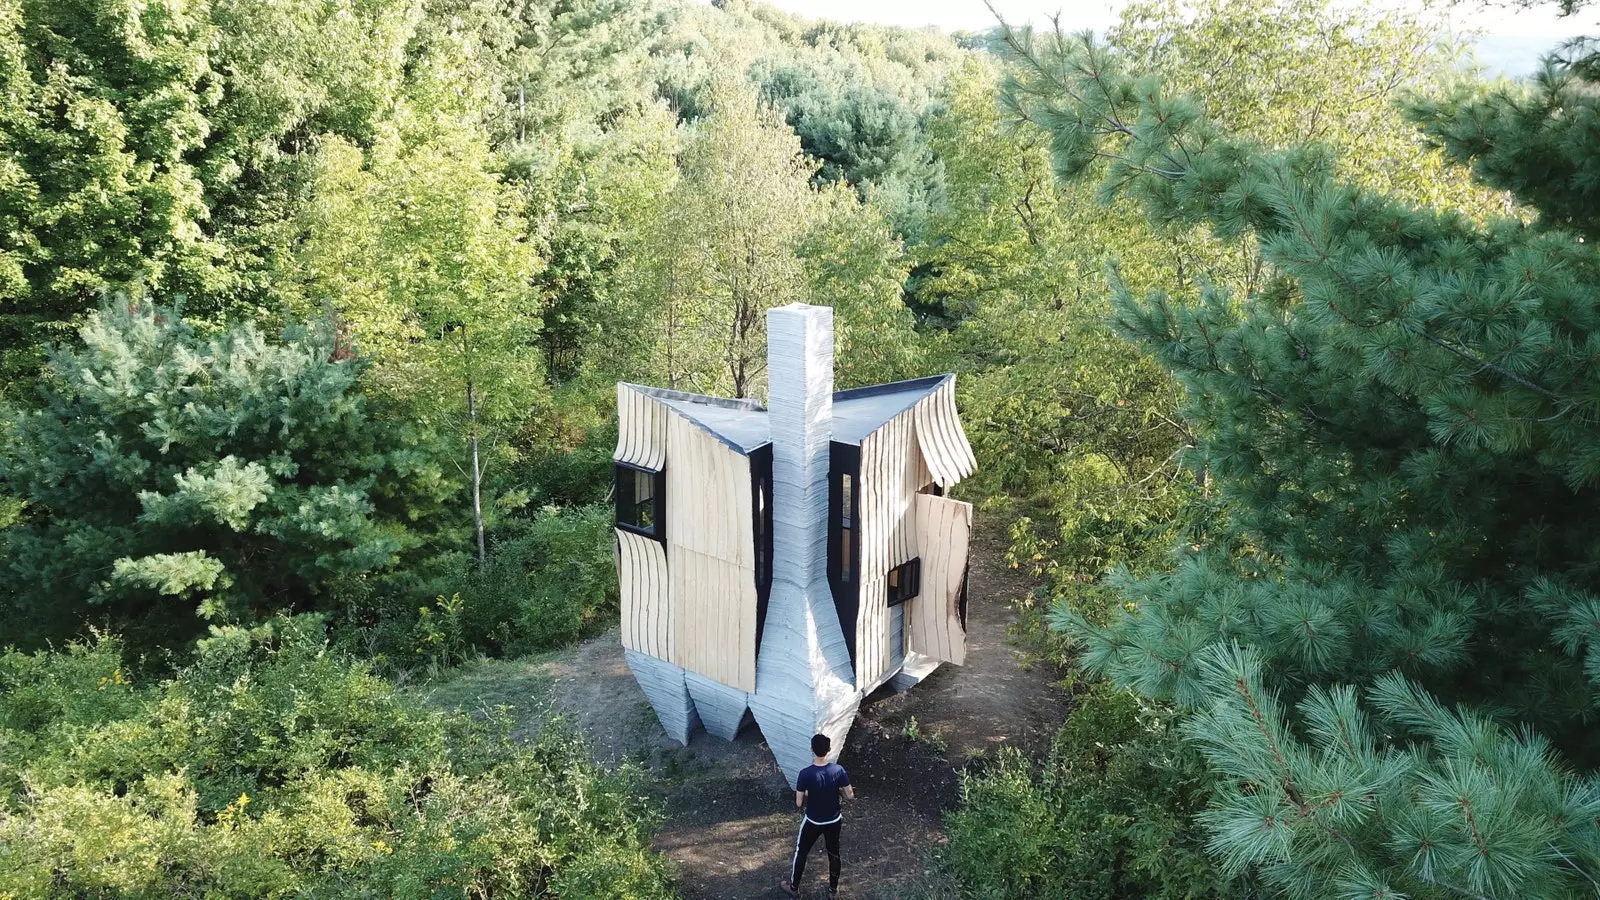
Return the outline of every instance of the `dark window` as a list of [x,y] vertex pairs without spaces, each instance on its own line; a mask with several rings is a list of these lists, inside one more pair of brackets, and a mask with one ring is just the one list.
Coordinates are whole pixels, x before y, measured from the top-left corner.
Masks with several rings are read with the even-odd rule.
[[856,661],[856,644],[860,596],[856,569],[861,558],[860,537],[855,526],[860,516],[859,502],[860,448],[835,441],[830,443],[829,458],[827,530],[827,574],[836,610],[853,667]]
[[920,558],[915,558],[890,570],[887,579],[887,605],[893,607],[917,596],[920,591]]
[[935,482],[931,482],[919,489],[919,493],[928,494],[940,497],[944,497],[944,490]]
[[758,480],[754,494],[754,504],[755,567],[758,584],[766,582],[770,575],[770,559],[772,516],[770,496],[770,481]]
[[770,587],[772,574],[773,538],[773,491],[772,460],[770,446],[751,455],[755,571],[758,587],[765,589]]
[[840,549],[839,566],[839,579],[847,583],[852,580],[853,568],[852,550],[853,542],[853,476],[843,473],[840,478],[840,492],[841,500],[839,520],[839,545]]
[[651,470],[620,463],[616,467],[616,521],[619,527],[660,538],[664,536],[665,500],[665,470]]
[[752,481],[752,505],[755,569],[757,596],[756,647],[761,645],[766,615],[769,604],[773,574],[773,461],[771,444],[753,450],[749,455]]

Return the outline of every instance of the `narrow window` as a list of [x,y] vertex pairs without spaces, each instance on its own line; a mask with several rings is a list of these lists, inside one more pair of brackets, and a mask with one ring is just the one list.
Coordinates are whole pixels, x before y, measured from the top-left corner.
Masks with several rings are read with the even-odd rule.
[[643,530],[651,530],[656,525],[654,483],[652,473],[637,470],[632,473],[634,477],[634,509],[631,523]]
[[659,538],[664,536],[665,490],[665,470],[654,470],[618,463],[616,467],[615,492],[617,526],[625,529]]
[[887,578],[887,605],[891,607],[899,605],[917,596],[920,591],[920,558],[914,558],[889,571]]
[[772,537],[773,521],[771,459],[769,455],[763,458],[752,460],[752,466],[755,471],[753,490],[753,522],[755,567],[758,586],[770,586],[773,548]]
[[841,507],[839,520],[840,542],[840,581],[847,583],[853,578],[853,560],[851,555],[853,524],[853,477],[844,473],[841,477]]
[[752,494],[752,530],[754,546],[756,601],[756,627],[755,646],[759,648],[762,642],[767,611],[769,606],[773,574],[773,459],[772,448],[769,444],[757,448],[749,454]]

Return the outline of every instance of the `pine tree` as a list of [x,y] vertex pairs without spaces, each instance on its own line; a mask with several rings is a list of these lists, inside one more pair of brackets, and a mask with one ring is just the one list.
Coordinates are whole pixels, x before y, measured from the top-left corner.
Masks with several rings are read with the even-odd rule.
[[[1430,131],[1459,158],[1475,158],[1485,179],[1547,215],[1536,227],[1512,218],[1478,224],[1453,211],[1425,209],[1339,182],[1332,153],[1313,143],[1271,152],[1214,126],[1196,98],[1168,93],[1157,79],[1133,75],[1091,37],[1011,31],[1005,40],[1020,71],[1003,92],[1008,109],[1048,130],[1058,175],[1104,174],[1102,197],[1137,201],[1153,225],[1207,225],[1221,238],[1253,242],[1270,269],[1265,285],[1241,297],[1213,288],[1195,305],[1114,285],[1115,326],[1146,346],[1186,387],[1185,417],[1202,440],[1194,463],[1210,474],[1223,517],[1204,521],[1170,573],[1116,576],[1130,611],[1102,631],[1059,609],[1055,620],[1085,642],[1088,667],[1191,712],[1185,733],[1204,750],[1220,784],[1205,817],[1213,850],[1230,871],[1251,868],[1289,897],[1593,897],[1600,880],[1600,732],[1593,727],[1600,690],[1600,512],[1600,265],[1585,227],[1582,172],[1593,163],[1597,94],[1575,66],[1555,65],[1535,89],[1417,108]],[[1568,168],[1549,164],[1548,142],[1565,147]],[[1576,192],[1551,182],[1570,172]]]
[[208,337],[171,312],[140,301],[118,301],[91,315],[80,332],[82,347],[54,348],[33,409],[8,409],[3,420],[9,437],[0,454],[0,490],[26,501],[19,521],[0,534],[0,611],[17,626],[5,639],[26,644],[75,634],[85,618],[120,629],[134,645],[175,647],[210,623],[254,623],[275,611],[318,608],[336,579],[382,572],[418,541],[411,514],[432,512],[454,486],[442,478],[433,455],[418,447],[415,426],[389,426],[372,419],[356,383],[365,363],[332,327],[299,328],[274,343],[248,323]]

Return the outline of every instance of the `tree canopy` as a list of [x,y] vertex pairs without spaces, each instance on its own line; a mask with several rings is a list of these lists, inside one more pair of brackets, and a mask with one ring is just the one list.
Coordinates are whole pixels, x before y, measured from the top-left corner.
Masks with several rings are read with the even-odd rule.
[[[1594,252],[1577,234],[1500,218],[1478,223],[1453,210],[1434,210],[1340,179],[1334,154],[1322,143],[1270,150],[1215,125],[1199,101],[1134,73],[1091,36],[1010,34],[1019,73],[1004,93],[1011,110],[1049,131],[1057,173],[1067,178],[1102,172],[1104,196],[1128,196],[1153,221],[1203,224],[1224,240],[1249,235],[1271,275],[1248,294],[1208,286],[1196,305],[1114,284],[1118,330],[1145,343],[1185,386],[1185,416],[1203,437],[1202,457],[1222,497],[1226,518],[1170,572],[1118,579],[1130,609],[1102,631],[1062,609],[1059,617],[1088,643],[1088,664],[1139,690],[1195,710],[1187,729],[1221,777],[1221,791],[1203,818],[1227,868],[1255,867],[1274,888],[1295,896],[1588,896],[1600,852],[1592,718],[1600,673],[1590,649],[1596,558],[1588,494],[1600,473],[1594,354],[1600,343]],[[1487,140],[1525,140],[1508,129]]]

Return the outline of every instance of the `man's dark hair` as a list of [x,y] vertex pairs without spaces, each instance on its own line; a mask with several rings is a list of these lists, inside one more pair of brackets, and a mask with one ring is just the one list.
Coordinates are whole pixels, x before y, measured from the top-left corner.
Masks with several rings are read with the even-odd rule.
[[831,748],[831,740],[827,735],[818,733],[811,740],[811,747],[813,751],[813,755],[817,757],[825,757],[829,752]]

